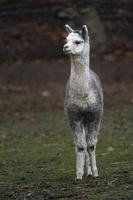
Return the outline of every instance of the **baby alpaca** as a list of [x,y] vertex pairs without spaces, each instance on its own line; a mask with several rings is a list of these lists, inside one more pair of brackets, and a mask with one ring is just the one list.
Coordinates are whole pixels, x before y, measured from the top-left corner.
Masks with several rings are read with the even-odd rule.
[[71,65],[71,70],[69,79],[67,85],[66,89],[65,108],[66,113],[71,127],[73,132],[73,136],[75,145],[76,155],[76,179],[81,180],[84,174],[84,169],[86,166],[87,175],[96,177],[98,176],[98,172],[96,164],[96,159],[95,154],[98,134],[103,111],[103,94],[102,89],[99,78],[90,68],[89,60],[90,46],[87,26],[85,24],[81,30],[73,30],[70,26],[66,25],[66,29],[68,33],[66,40],[66,44],[64,46],[63,50],[65,53],[70,55]]

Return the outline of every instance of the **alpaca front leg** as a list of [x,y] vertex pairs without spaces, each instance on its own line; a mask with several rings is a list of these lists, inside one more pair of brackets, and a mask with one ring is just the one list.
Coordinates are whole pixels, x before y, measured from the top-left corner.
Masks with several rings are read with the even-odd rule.
[[82,178],[84,174],[85,159],[85,155],[87,150],[87,146],[86,139],[85,129],[84,125],[83,120],[80,115],[78,116],[76,112],[76,115],[75,115],[71,113],[71,115],[69,115],[69,119],[70,125],[72,129],[73,133],[73,138],[75,146],[76,158],[76,180],[82,180]]
[[82,180],[83,174],[84,176],[84,172],[85,158],[85,149],[82,147],[77,146],[76,149],[76,180]]
[[79,121],[75,123],[76,127],[75,125],[74,138],[74,139],[76,150],[76,179],[81,180],[82,180],[82,178],[84,174],[85,158],[85,156],[87,149],[86,137],[85,132],[84,126],[82,122],[83,121]]

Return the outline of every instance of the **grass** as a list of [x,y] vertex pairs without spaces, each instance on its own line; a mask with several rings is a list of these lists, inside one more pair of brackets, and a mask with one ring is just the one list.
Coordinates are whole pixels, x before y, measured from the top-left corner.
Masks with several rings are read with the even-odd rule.
[[0,126],[0,196],[2,200],[7,199],[61,199],[59,200],[76,199],[108,199],[126,199],[124,200],[132,199],[133,194],[132,190],[133,170],[132,150],[133,146],[133,134],[132,136],[133,126],[132,120],[133,112],[132,105],[123,105],[119,106],[114,106],[106,108],[105,110],[97,148],[97,161],[100,177],[96,179],[91,178],[89,179],[85,178],[83,182],[77,183],[73,183],[75,176],[75,160],[74,147],[72,139],[71,132],[63,111],[59,109],[53,111],[45,109],[45,111],[25,113],[24,114],[14,113],[1,113]]

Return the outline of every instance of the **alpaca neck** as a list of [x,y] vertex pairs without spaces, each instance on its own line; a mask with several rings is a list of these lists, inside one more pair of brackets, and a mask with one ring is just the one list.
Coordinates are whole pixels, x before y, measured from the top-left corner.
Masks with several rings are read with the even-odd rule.
[[78,55],[74,56],[76,55],[71,55],[71,76],[74,77],[72,76],[77,76],[81,77],[83,75],[87,75],[88,77],[89,73],[89,46],[88,44],[84,47],[84,51],[81,53],[83,54],[81,54],[77,56]]

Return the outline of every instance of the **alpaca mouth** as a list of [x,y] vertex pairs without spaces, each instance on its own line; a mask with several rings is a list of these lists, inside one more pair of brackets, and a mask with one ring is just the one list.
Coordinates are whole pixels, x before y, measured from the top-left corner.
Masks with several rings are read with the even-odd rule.
[[69,50],[65,51],[65,54],[70,54],[71,52],[72,51]]
[[66,54],[70,54],[71,52],[71,50],[68,50],[63,48],[64,53]]

